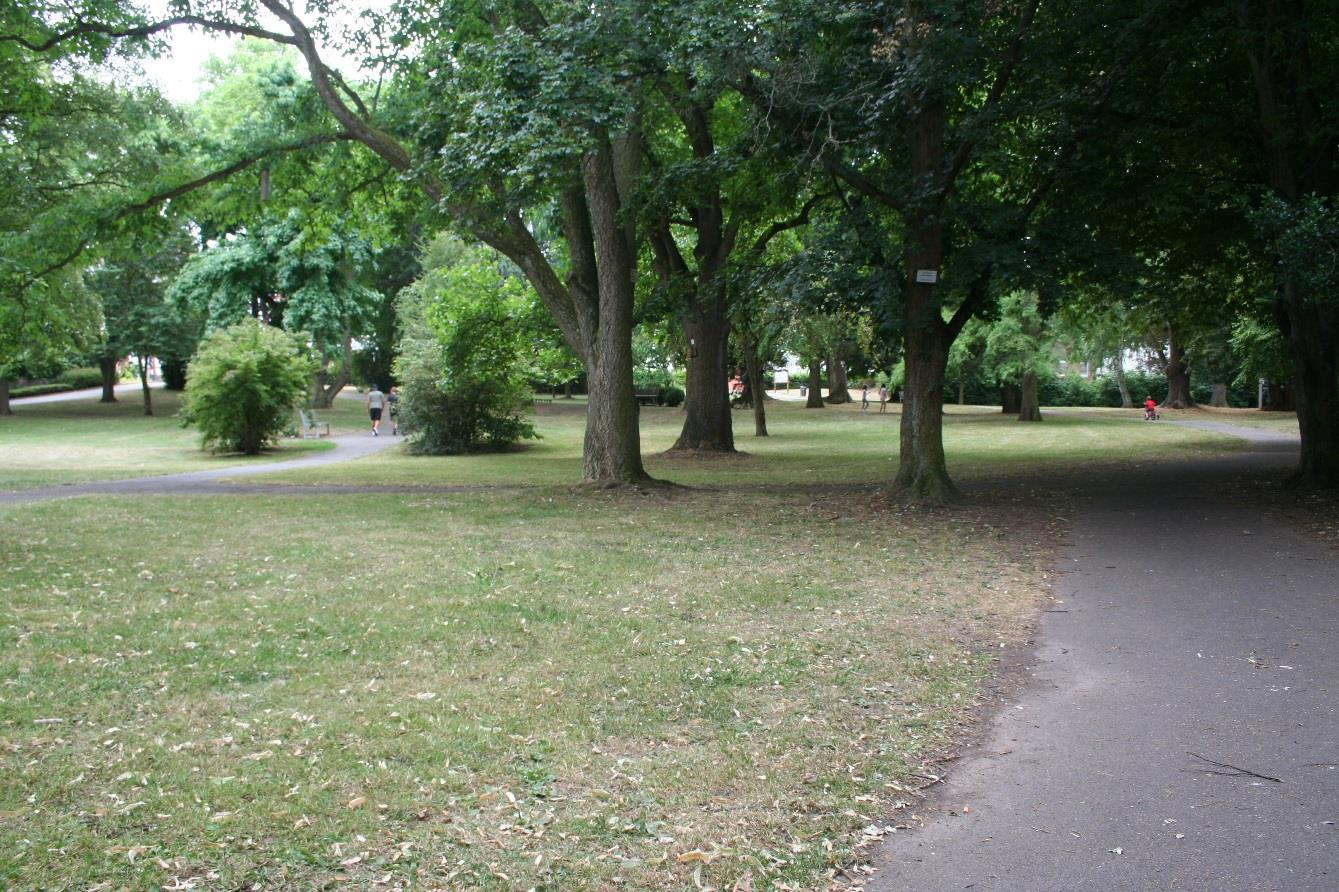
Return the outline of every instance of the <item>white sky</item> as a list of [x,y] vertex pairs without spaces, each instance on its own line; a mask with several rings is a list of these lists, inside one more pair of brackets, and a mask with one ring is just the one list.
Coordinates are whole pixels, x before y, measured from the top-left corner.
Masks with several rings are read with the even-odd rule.
[[[225,57],[231,54],[239,37],[179,26],[165,33],[171,52],[157,59],[146,59],[141,63],[149,80],[158,86],[162,93],[176,103],[191,102],[202,92],[200,81],[205,61],[212,56]],[[357,74],[357,63],[328,47],[322,47],[322,56],[328,64],[346,74]],[[347,4],[352,11],[346,20],[356,20],[357,12],[366,9],[381,9],[390,6],[390,0],[350,0]],[[261,24],[264,28],[280,33],[288,33],[282,23],[266,14]],[[148,0],[146,6],[155,14],[166,15],[164,0]]]

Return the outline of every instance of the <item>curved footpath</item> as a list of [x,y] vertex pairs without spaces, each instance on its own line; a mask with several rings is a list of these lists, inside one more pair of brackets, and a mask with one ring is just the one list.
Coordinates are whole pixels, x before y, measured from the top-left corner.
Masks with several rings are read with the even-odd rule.
[[[0,505],[43,501],[92,494],[130,494],[187,495],[217,493],[236,493],[253,491],[257,488],[219,483],[225,480],[286,470],[324,465],[356,459],[382,450],[402,442],[401,438],[390,436],[372,437],[368,431],[329,438],[335,445],[334,449],[308,454],[295,459],[167,475],[133,478],[113,481],[55,486],[0,494]],[[264,485],[264,491],[284,491],[312,492],[349,491],[351,487],[282,487],[278,485]],[[395,491],[397,487],[357,487],[358,491]]]
[[1232,478],[1296,464],[1296,438],[1209,422],[1178,422],[1242,436],[1254,443],[1251,452],[1212,459],[1151,465],[1073,481],[1081,493],[1054,589],[1056,602],[1042,620],[1026,683],[993,717],[980,745],[962,759],[931,801],[917,808],[925,828],[885,838],[867,892],[962,890],[1201,890],[1229,892],[1333,892],[1339,881],[1339,554],[1224,494]]

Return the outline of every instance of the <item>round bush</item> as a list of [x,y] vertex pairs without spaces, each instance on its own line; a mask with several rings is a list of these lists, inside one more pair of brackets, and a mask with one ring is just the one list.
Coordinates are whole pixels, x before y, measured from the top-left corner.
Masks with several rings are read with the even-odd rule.
[[670,386],[661,389],[659,396],[659,400],[662,405],[669,407],[676,407],[682,404],[685,398],[685,394],[683,390],[677,387]]
[[205,340],[189,364],[182,413],[183,421],[200,429],[202,446],[210,451],[255,454],[278,440],[295,410],[304,403],[315,367],[305,344],[278,329],[247,320],[218,331]]

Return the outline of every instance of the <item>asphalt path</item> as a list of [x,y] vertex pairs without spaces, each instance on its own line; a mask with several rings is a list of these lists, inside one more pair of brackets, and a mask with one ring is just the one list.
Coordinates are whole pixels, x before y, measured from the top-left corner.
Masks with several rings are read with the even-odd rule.
[[[100,387],[94,387],[27,397],[11,397],[11,403],[15,406],[30,404],[75,401],[100,398],[102,392]],[[115,384],[114,393],[119,397],[142,396],[142,385],[138,382]],[[151,390],[157,390],[163,387],[162,382],[154,382],[150,384]]]
[[[73,484],[0,493],[0,505],[39,502],[85,495],[114,494],[194,495],[205,494],[236,494],[263,491],[277,494],[287,492],[306,494],[349,491],[351,487],[260,485],[248,485],[223,482],[239,478],[298,468],[320,466],[357,459],[396,445],[402,438],[389,435],[374,437],[367,431],[328,438],[336,448],[307,454],[299,458],[183,473],[79,484]],[[86,400],[100,395],[99,388],[24,398],[15,404]],[[368,485],[356,487],[360,491],[406,491],[407,487],[377,486],[373,480]],[[117,395],[140,394],[140,384],[117,385]],[[362,394],[341,392],[340,398],[363,399]]]
[[998,705],[979,746],[962,756],[931,800],[914,808],[926,825],[887,836],[874,862],[879,869],[865,887],[870,892],[961,890],[1206,890],[1210,892],[1332,892],[1339,886],[1339,563],[1333,550],[1264,515],[1228,492],[1232,479],[1296,464],[1296,438],[1209,422],[1184,422],[1251,439],[1251,452],[1190,462],[1152,463],[1118,474],[1083,476],[1070,542],[1061,551],[1053,608],[1044,614],[1022,686]]

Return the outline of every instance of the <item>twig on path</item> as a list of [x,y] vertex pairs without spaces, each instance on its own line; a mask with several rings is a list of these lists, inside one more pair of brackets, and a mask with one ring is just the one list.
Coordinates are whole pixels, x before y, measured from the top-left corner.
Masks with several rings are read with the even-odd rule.
[[921,778],[927,782],[912,789],[906,791],[913,794],[918,794],[922,791],[936,785],[944,782],[945,777],[936,775],[927,775],[916,773],[911,773],[911,776]]
[[1225,776],[1235,777],[1250,776],[1277,783],[1284,783],[1281,779],[1255,772],[1232,765],[1213,760],[1198,754],[1187,751],[1188,755],[1220,768],[1229,769],[1232,773],[1220,771],[1212,771],[1207,773]]

